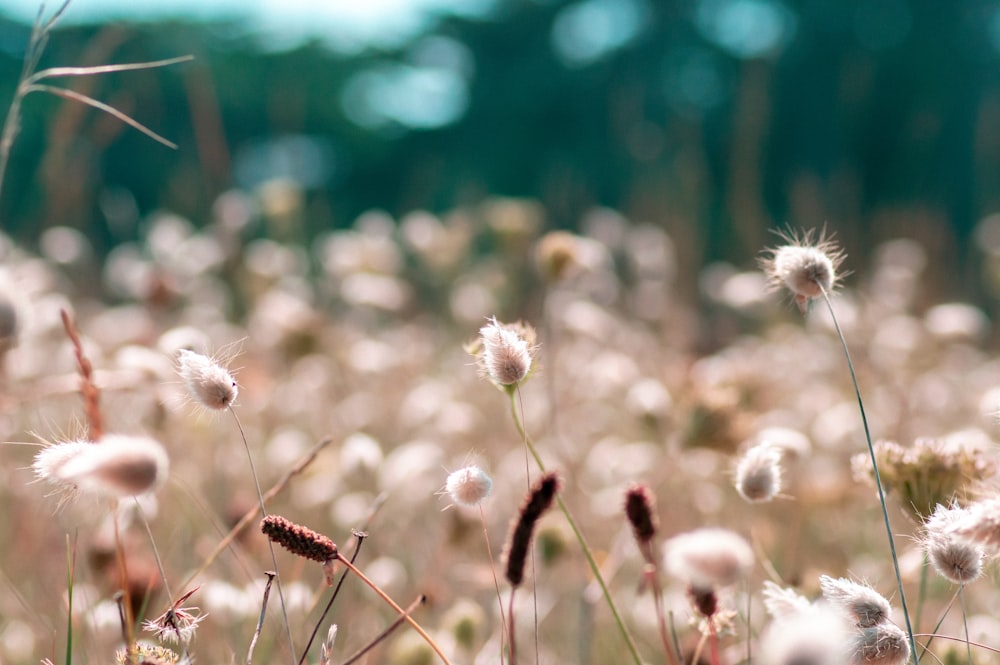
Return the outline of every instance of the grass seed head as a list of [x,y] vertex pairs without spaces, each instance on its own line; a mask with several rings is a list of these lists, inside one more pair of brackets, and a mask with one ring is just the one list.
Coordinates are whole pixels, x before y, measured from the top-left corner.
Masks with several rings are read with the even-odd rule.
[[792,294],[800,310],[804,313],[812,299],[831,293],[841,276],[837,273],[845,255],[835,242],[822,231],[814,242],[814,230],[799,233],[791,231],[781,233],[781,238],[786,242],[776,248],[768,249],[760,264],[773,288],[787,288]]
[[655,537],[657,530],[655,514],[653,510],[655,503],[655,497],[652,492],[647,486],[640,484],[634,484],[626,490],[625,507],[625,512],[637,541],[641,543],[648,543]]
[[820,578],[820,583],[823,596],[826,600],[842,610],[856,625],[862,628],[867,628],[888,622],[891,611],[889,603],[884,597],[868,585],[858,583],[842,578],[833,578],[822,574]]
[[1000,552],[1000,497],[994,497],[976,502],[967,506],[962,515],[956,517],[954,521],[948,528],[949,533],[985,547],[991,550],[995,553]]
[[321,563],[325,563],[338,557],[338,549],[331,539],[304,526],[296,524],[285,518],[277,515],[269,515],[261,521],[261,530],[271,541],[280,545],[295,555]]
[[526,379],[532,368],[532,355],[534,344],[534,330],[524,325],[505,325],[492,318],[488,324],[480,329],[480,345],[477,356],[483,374],[500,387],[516,386]]
[[177,355],[178,371],[192,399],[208,409],[219,410],[227,408],[234,403],[238,395],[238,386],[232,375],[218,363],[203,355],[182,348]]
[[974,581],[982,574],[984,551],[981,545],[953,534],[953,526],[959,523],[968,514],[964,509],[957,507],[947,508],[939,504],[934,512],[925,524],[925,532],[921,542],[928,559],[939,574],[952,583],[962,585]]
[[807,607],[801,611],[775,618],[762,635],[759,653],[762,665],[846,665],[849,661],[849,647],[850,643],[849,628],[840,613],[825,605],[812,606],[807,603]]
[[445,491],[457,505],[468,507],[475,507],[482,503],[491,494],[493,482],[489,475],[477,466],[471,465],[450,473],[447,478],[445,486]]
[[[166,451],[159,443],[149,437],[106,434],[95,443],[81,445],[73,442],[49,447],[40,452],[35,461],[36,474],[50,473],[60,484],[78,489],[83,492],[103,497],[122,498],[139,495],[156,490],[165,480],[169,472],[169,461]],[[39,456],[45,456],[40,462]]]
[[782,484],[781,451],[767,443],[763,443],[750,448],[737,463],[735,475],[735,487],[742,498],[751,503],[769,502],[781,491]]
[[906,633],[894,624],[888,623],[883,623],[876,625],[862,628],[853,640],[851,665],[902,665],[908,661],[910,656],[910,648]]
[[537,480],[525,498],[508,540],[505,576],[512,586],[517,587],[523,580],[525,563],[535,525],[544,512],[549,509],[560,487],[560,482],[556,473],[547,473]]
[[803,612],[808,611],[812,605],[809,600],[791,588],[784,588],[766,579],[763,583],[763,602],[769,614],[777,620]]
[[753,566],[755,558],[749,544],[739,535],[724,528],[702,528],[673,537],[666,542],[665,567],[669,573],[693,587],[711,589],[729,586],[745,576]]

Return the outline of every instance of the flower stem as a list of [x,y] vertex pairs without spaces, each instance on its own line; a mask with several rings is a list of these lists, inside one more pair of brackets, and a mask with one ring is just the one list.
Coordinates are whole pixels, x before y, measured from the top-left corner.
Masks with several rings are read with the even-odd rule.
[[828,293],[823,289],[823,297],[833,322],[846,359],[861,416],[865,436],[885,527],[895,574],[914,664],[918,665],[916,644],[908,610],[893,535],[886,504],[884,491],[880,477],[870,430],[853,363],[847,346],[846,340],[834,310]]
[[[558,505],[580,545],[591,571],[599,585],[630,653],[636,665],[643,665],[633,640],[626,627],[612,598],[591,550],[561,497],[558,493],[555,498]],[[513,390],[507,390],[510,400],[510,410],[518,431],[541,472],[547,473],[545,466],[533,442],[526,432],[518,414]]]

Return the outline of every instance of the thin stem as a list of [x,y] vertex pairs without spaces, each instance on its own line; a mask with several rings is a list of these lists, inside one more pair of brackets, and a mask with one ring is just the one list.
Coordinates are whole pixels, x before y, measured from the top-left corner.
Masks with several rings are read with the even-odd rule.
[[924,645],[918,660],[922,660],[924,655],[929,651],[930,646],[934,639],[935,635],[940,628],[958,597],[958,592],[956,592],[942,612],[933,630],[933,633]]
[[[274,568],[274,575],[277,579],[277,587],[291,658],[291,663],[298,663],[294,651],[294,645],[286,609],[285,601],[273,543],[268,538],[268,546]],[[245,433],[240,420],[235,410],[230,405],[228,409],[233,417],[238,429],[247,454],[255,488],[257,492],[261,514],[265,517],[267,516],[264,499],[260,486],[253,459]]]
[[168,605],[173,605],[174,601],[174,596],[170,588],[162,561],[150,527],[140,503],[136,497],[133,497],[138,513],[148,536],[157,566],[166,591],[169,599]]
[[960,642],[964,642],[972,646],[996,653],[1000,653],[1000,648],[992,647],[988,645],[976,642],[971,642],[966,639],[933,633],[928,634],[918,633],[914,636],[936,638]]
[[929,572],[929,563],[926,552],[922,556],[922,562],[920,583],[918,593],[918,597],[917,606],[914,618],[914,624],[919,627],[922,623],[922,616],[926,601]]
[[345,661],[342,665],[351,665],[356,662],[361,658],[369,651],[376,646],[403,623],[416,608],[426,602],[426,596],[421,595],[405,610],[404,614],[399,617],[370,643]]
[[506,620],[504,616],[502,598],[493,557],[490,541],[486,524],[484,511],[481,504],[479,508],[484,537],[490,563],[490,567],[497,595],[500,614],[501,626],[500,665],[503,665],[504,661],[503,649],[504,645],[503,642],[506,631]]
[[356,575],[399,614],[406,615],[405,619],[411,626],[427,643],[435,652],[446,665],[450,665],[450,662],[444,654],[439,646],[427,632],[411,617],[390,597],[386,593],[349,561],[338,556],[337,560],[347,567],[350,571]]
[[959,588],[958,593],[960,601],[962,613],[963,626],[969,665],[973,665],[971,646],[969,639],[969,632],[967,618],[967,611],[964,590],[965,586],[963,583]]
[[145,62],[79,67],[56,67],[38,71],[27,78],[25,82],[29,84],[36,83],[46,78],[82,76],[159,68],[194,60],[194,56],[186,55],[167,59]]
[[[536,664],[537,665],[540,651],[539,646],[539,624],[537,587],[534,582],[537,578],[536,569],[536,563],[534,549],[532,548],[529,552],[531,566],[532,580],[532,594],[533,610],[534,632],[534,641]],[[522,395],[518,384],[515,384],[512,391],[516,393],[520,415],[520,422],[524,423],[524,408]],[[524,461],[526,482],[529,488],[531,487],[531,479],[527,449],[525,449]],[[508,391],[512,388],[508,386]]]
[[[313,642],[322,624],[329,612],[344,582],[348,571],[345,569],[336,586],[307,643],[298,662],[298,665],[303,665]],[[361,546],[366,535],[364,532],[355,532],[356,545],[350,560],[353,564],[359,554]]]
[[73,645],[73,595],[75,575],[76,545],[76,535],[71,542],[68,532],[66,535],[67,555],[67,574],[68,596],[67,633],[66,654],[65,659],[66,665],[71,665],[72,661]]
[[911,648],[911,652],[915,665],[919,665],[914,634],[906,602],[904,589],[885,499],[885,495],[880,476],[869,426],[854,366],[847,346],[845,337],[839,324],[828,293],[823,289],[822,294],[833,322],[846,359],[862,420],[865,437],[872,466],[881,509],[889,545],[901,603]]
[[[562,499],[560,494],[556,494],[556,501],[581,547],[593,575],[600,587],[611,612],[625,641],[630,654],[636,665],[643,665],[632,638],[627,629],[613,600],[590,548],[586,542],[583,535]],[[541,472],[546,473],[546,468],[533,442],[526,432],[518,416],[512,391],[508,391],[510,398],[510,409],[517,429]]]
[[508,613],[509,633],[508,637],[509,661],[509,665],[516,665],[516,654],[515,647],[516,643],[515,636],[514,598],[517,587],[512,587],[508,603]]
[[124,548],[119,529],[118,512],[112,509],[112,517],[116,547],[116,555],[118,563],[121,587],[122,599],[120,606],[123,617],[123,629],[127,652],[131,653],[134,646],[134,635],[130,593],[128,580],[127,565]]

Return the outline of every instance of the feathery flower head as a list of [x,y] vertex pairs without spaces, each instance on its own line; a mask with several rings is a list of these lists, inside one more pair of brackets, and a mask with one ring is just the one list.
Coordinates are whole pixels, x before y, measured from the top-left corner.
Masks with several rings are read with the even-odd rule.
[[751,548],[744,538],[729,530],[721,528],[702,528],[673,537],[665,543],[665,565],[668,572],[693,587],[705,589],[713,589],[731,585],[747,574],[752,567],[755,559]]
[[104,497],[121,498],[143,494],[157,489],[167,477],[169,470],[169,461],[166,451],[157,441],[147,437],[106,434],[94,443],[74,441],[46,446],[36,454],[33,466],[36,476],[57,486],[56,492],[64,494],[63,501],[79,491]]
[[[116,653],[115,662],[119,665],[132,665],[136,663],[140,665],[175,665],[181,663],[181,656],[168,648],[143,642],[136,642],[130,649],[125,647],[119,649]],[[186,658],[184,662],[189,662]]]
[[238,395],[237,383],[231,374],[217,362],[206,356],[181,348],[177,353],[178,371],[192,399],[208,409],[219,410],[227,408],[234,403]]
[[480,329],[480,338],[468,346],[468,351],[476,357],[482,373],[501,388],[509,388],[518,385],[526,379],[531,371],[536,338],[534,329],[526,324],[500,324],[495,317]]
[[979,577],[982,572],[984,553],[983,547],[979,544],[956,535],[953,530],[969,513],[958,506],[949,508],[939,504],[925,524],[925,534],[921,541],[924,550],[929,560],[940,575],[954,584],[962,585],[973,581]]
[[981,545],[990,549],[995,553],[1000,551],[1000,497],[994,497],[973,503],[965,508],[962,515],[956,516],[954,523],[948,529],[951,534]]
[[318,533],[307,527],[296,524],[279,515],[269,515],[261,520],[261,530],[271,541],[280,545],[295,555],[318,562],[324,563],[338,558],[338,548],[329,537]]
[[493,486],[493,481],[487,473],[475,465],[470,465],[449,474],[447,478],[444,490],[458,506],[473,507],[480,505],[490,494]]
[[886,622],[871,626],[861,628],[852,641],[851,649],[852,655],[851,662],[855,665],[902,665],[908,661],[910,656],[910,648],[906,633],[894,624]]
[[849,627],[840,613],[824,605],[808,605],[804,610],[776,617],[762,635],[759,653],[763,665],[847,665],[849,652]]
[[[981,444],[955,437],[947,439],[918,439],[908,448],[892,441],[877,441],[873,447],[882,483],[886,490],[896,492],[903,507],[919,524],[925,522],[939,505],[949,505],[958,500],[966,498],[974,484],[992,476],[997,472],[996,455]],[[851,463],[855,478],[870,484],[875,484],[870,455],[863,453],[854,456]]]
[[143,627],[146,631],[153,632],[159,641],[178,643],[187,646],[193,638],[199,624],[207,615],[197,614],[201,609],[197,607],[184,607],[180,606],[197,590],[197,587],[182,596],[165,612],[154,620],[147,620],[143,622]]
[[765,579],[763,586],[764,605],[770,615],[776,620],[809,610],[812,606],[811,602],[793,589],[784,588],[773,582]]
[[779,449],[765,442],[752,447],[742,456],[737,464],[735,474],[735,487],[742,498],[751,503],[757,503],[771,501],[781,490],[782,483],[781,464],[782,453]]
[[778,233],[785,243],[777,248],[768,249],[760,264],[773,288],[787,288],[792,294],[801,312],[805,313],[811,300],[831,292],[835,287],[840,277],[838,270],[845,257],[843,252],[832,239],[822,231],[814,242],[814,230],[798,233],[790,230]]
[[834,578],[824,575],[820,575],[820,583],[823,596],[826,600],[842,610],[858,627],[865,628],[874,626],[888,622],[891,611],[889,603],[884,597],[868,585],[858,583],[842,578]]

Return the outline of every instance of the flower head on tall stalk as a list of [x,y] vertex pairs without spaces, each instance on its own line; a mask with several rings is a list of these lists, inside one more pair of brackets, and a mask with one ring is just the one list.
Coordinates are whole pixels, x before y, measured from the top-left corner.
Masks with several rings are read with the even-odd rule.
[[811,300],[832,292],[843,275],[838,272],[846,255],[825,231],[821,231],[814,241],[814,230],[799,232],[788,230],[779,232],[784,244],[766,251],[760,263],[770,285],[775,289],[788,288],[801,312],[805,313]]
[[467,351],[475,357],[482,374],[500,388],[505,391],[514,389],[526,380],[534,370],[534,354],[536,347],[536,333],[531,326],[523,323],[509,324],[502,324],[494,317],[480,329],[478,338],[467,347]]

